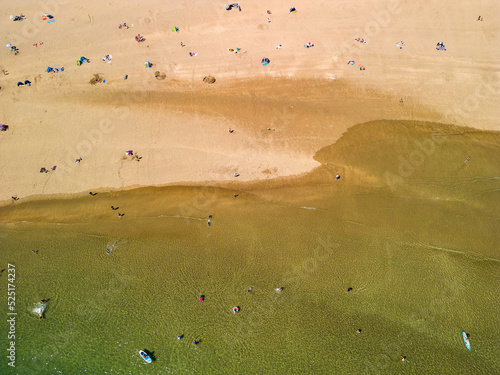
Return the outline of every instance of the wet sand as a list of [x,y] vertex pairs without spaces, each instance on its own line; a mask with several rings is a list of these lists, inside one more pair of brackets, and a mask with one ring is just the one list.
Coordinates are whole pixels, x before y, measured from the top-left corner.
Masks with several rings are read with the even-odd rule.
[[[498,168],[495,162],[499,156],[499,134],[495,132],[484,132],[443,124],[412,121],[375,121],[354,126],[337,142],[320,150],[315,156],[319,166],[311,172],[298,177],[286,177],[265,181],[242,183],[230,182],[207,185],[153,187],[111,192],[101,192],[92,197],[88,193],[30,202],[11,202],[2,209],[2,223],[26,222],[71,224],[96,220],[100,221],[119,220],[117,213],[126,212],[122,222],[143,218],[155,218],[160,216],[204,218],[219,199],[207,198],[213,194],[224,197],[224,204],[230,207],[248,199],[262,199],[291,204],[313,199],[328,198],[330,193],[351,194],[355,191],[364,191],[373,195],[377,190],[384,191],[382,195],[367,202],[367,207],[377,203],[378,199],[392,199],[397,205],[424,206],[429,204],[429,215],[438,215],[435,222],[446,221],[447,209],[433,211],[430,207],[436,202],[453,209],[480,213],[477,219],[495,224],[495,203],[498,199]],[[468,242],[472,252],[477,252],[486,256],[496,256],[494,241],[487,241],[483,249],[481,237],[487,236],[493,239],[496,235],[493,226],[487,226],[476,237],[472,232],[461,238]],[[362,210],[358,212],[363,196],[358,196],[350,205],[346,203],[344,208],[354,215],[366,215]],[[467,225],[471,222],[464,220],[458,233],[468,232]],[[443,231],[440,235],[454,237],[456,232]],[[332,203],[327,199],[318,205],[329,207]],[[432,226],[434,222],[422,216],[422,221]],[[414,231],[425,239],[427,231]],[[111,206],[120,207],[117,211],[111,210]],[[391,227],[399,223],[386,224]]]

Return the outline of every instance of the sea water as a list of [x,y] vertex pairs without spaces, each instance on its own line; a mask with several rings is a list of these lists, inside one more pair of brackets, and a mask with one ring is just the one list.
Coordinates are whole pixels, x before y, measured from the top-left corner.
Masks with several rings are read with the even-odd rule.
[[[10,263],[16,266],[16,369],[9,368],[6,359],[0,360],[1,373],[41,374],[114,373],[268,374],[451,373],[498,373],[499,244],[498,223],[498,134],[470,132],[447,136],[454,128],[440,124],[378,122],[356,126],[335,144],[320,151],[316,157],[323,165],[305,177],[236,190],[212,186],[147,188],[70,199],[21,204],[2,208],[0,255],[2,270]],[[31,308],[45,298],[44,319],[40,320]],[[471,351],[466,350],[460,333],[464,330],[471,335]],[[154,361],[147,365],[138,352],[146,349]],[[127,214],[120,220],[109,207],[114,204]],[[0,276],[3,293],[7,291],[7,271]],[[8,348],[6,330],[2,330],[1,345]],[[0,307],[0,314],[7,315],[6,301]]]

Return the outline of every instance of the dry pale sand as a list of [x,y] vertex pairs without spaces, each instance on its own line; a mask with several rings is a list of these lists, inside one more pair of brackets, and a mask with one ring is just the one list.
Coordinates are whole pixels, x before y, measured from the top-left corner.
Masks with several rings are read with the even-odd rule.
[[[500,4],[494,0],[456,4],[451,1],[324,1],[320,2],[296,1],[287,4],[279,0],[240,2],[243,11],[225,11],[225,2],[184,1],[91,2],[56,1],[44,9],[39,1],[7,1],[0,3],[1,41],[18,46],[20,54],[16,56],[7,48],[0,49],[0,66],[10,74],[0,76],[1,122],[11,127],[0,135],[0,201],[16,195],[22,198],[140,186],[236,180],[233,173],[239,173],[238,181],[264,180],[308,172],[319,164],[312,157],[320,148],[335,142],[351,125],[377,119],[405,119],[435,121],[488,130],[499,130],[499,46]],[[107,82],[91,85],[88,81],[98,72]],[[138,162],[124,156],[129,148],[143,158]],[[11,22],[8,15],[24,13],[26,21]],[[50,25],[41,20],[45,11],[56,17]],[[64,73],[48,74],[47,67],[65,67]],[[218,79],[212,86],[201,81],[208,74]],[[75,65],[80,55],[91,59],[91,64]],[[16,83],[29,78],[32,87],[16,87]],[[445,42],[447,51],[436,51],[436,42]],[[58,166],[54,172],[39,173],[40,168]],[[114,56],[109,64],[100,60],[107,53]],[[134,36],[140,33],[147,41],[135,43]],[[259,63],[264,56],[272,61],[267,67]],[[155,70],[165,74],[164,80],[155,79]],[[123,21],[132,27],[118,29]],[[237,55],[227,49],[242,48]],[[297,7],[297,13],[288,13],[291,6]],[[365,38],[366,44],[358,42],[354,38]],[[145,69],[145,60],[155,65]],[[315,47],[303,48],[310,41]],[[395,44],[404,41],[402,50]]]

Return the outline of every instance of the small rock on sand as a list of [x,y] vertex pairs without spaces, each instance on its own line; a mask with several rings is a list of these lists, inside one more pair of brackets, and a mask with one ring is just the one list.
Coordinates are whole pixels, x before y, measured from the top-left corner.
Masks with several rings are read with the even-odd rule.
[[163,75],[160,71],[156,71],[155,74],[155,78],[158,80],[164,80],[166,78],[166,74],[163,73]]
[[203,82],[210,84],[212,84],[216,82],[216,79],[212,76],[208,75],[210,76],[206,76],[203,78]]

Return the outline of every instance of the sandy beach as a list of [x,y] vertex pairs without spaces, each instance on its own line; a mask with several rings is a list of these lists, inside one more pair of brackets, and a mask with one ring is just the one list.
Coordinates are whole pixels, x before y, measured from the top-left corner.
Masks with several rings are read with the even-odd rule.
[[[10,355],[0,360],[0,373],[281,374],[401,374],[498,373],[499,252],[500,68],[500,3],[490,0],[473,2],[385,0],[284,1],[250,1],[231,5],[217,1],[57,1],[45,3],[22,0],[0,2],[1,38],[5,46],[0,49],[0,255],[0,284],[7,293],[0,300],[0,315],[16,317],[0,331],[0,347]],[[149,354],[149,364],[139,351]]]
[[[319,149],[335,142],[348,128],[356,124],[377,119],[437,121],[478,129],[498,130],[499,68],[498,34],[499,6],[494,2],[449,8],[435,1],[418,7],[403,1],[365,1],[354,3],[343,1],[312,6],[303,0],[293,4],[298,12],[292,13],[279,1],[240,3],[242,10],[225,10],[224,3],[145,2],[117,4],[57,2],[49,10],[27,1],[1,4],[0,13],[5,25],[1,33],[2,40],[19,48],[18,56],[7,48],[1,49],[1,68],[9,73],[0,77],[1,122],[10,126],[8,131],[0,133],[2,149],[0,199],[36,197],[48,194],[66,194],[155,185],[231,181],[237,172],[237,181],[255,181],[302,174],[320,165],[312,158]],[[106,81],[91,85],[89,80],[97,73]],[[14,22],[8,16],[24,13],[26,20]],[[125,157],[126,150],[133,150],[141,162]],[[46,73],[46,67],[65,68],[61,73]],[[215,84],[203,83],[204,76],[216,77]],[[32,81],[31,87],[17,87],[16,82]],[[75,64],[81,55],[89,59],[91,63]],[[44,13],[52,14],[54,22],[42,20]],[[147,40],[138,44],[134,39],[138,33]],[[435,49],[438,42],[445,43],[446,51]],[[265,67],[260,62],[264,56],[272,61]],[[109,62],[101,58],[111,54]],[[146,69],[146,60],[154,65]],[[227,50],[239,48],[238,54]],[[50,173],[38,172],[45,167]]]

